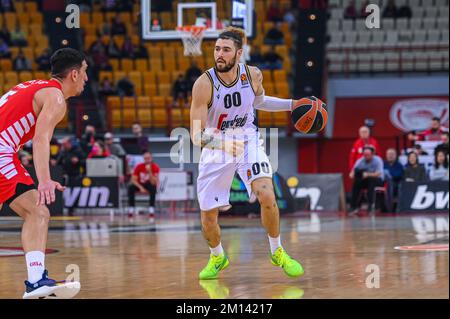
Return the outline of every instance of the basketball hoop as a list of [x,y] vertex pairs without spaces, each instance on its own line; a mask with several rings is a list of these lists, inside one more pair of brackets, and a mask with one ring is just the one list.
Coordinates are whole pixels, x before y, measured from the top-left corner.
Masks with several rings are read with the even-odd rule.
[[190,25],[192,26],[185,26],[177,27],[177,30],[183,42],[184,48],[184,56],[198,56],[202,55],[201,45],[203,40],[204,32],[207,28],[204,26],[196,26]]

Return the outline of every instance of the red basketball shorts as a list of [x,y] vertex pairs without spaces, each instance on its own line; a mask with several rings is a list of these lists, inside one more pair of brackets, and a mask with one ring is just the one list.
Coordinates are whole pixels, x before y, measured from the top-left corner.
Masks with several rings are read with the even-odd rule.
[[6,154],[2,153],[0,156],[0,204],[4,203],[15,194],[17,184],[21,184],[30,185],[34,184],[33,180],[27,171],[20,162],[19,158],[17,153],[12,153]]

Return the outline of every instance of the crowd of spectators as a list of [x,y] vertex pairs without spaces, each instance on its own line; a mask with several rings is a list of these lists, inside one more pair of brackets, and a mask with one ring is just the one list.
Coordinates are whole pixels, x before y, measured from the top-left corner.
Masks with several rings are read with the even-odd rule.
[[[379,144],[377,140],[370,135],[370,128],[366,126],[362,126],[359,130],[359,137],[354,143],[349,156],[349,163],[350,177],[353,181],[351,201],[350,200],[351,211],[355,213],[359,211],[359,206],[362,195],[362,190],[366,190],[366,194],[369,211],[375,209],[375,196],[377,187],[385,187],[389,197],[395,204],[399,194],[399,186],[401,182],[410,182],[449,181],[449,154],[448,150],[449,140],[449,134],[446,128],[441,125],[440,119],[436,117],[432,119],[430,128],[420,133],[413,132],[408,134],[409,138],[414,144],[401,155],[406,155],[406,162],[403,166],[399,160],[399,155],[396,149],[392,148],[387,149],[384,161],[381,157]],[[427,152],[420,144],[421,141],[433,142],[434,148]],[[434,160],[427,167],[421,163],[421,158],[426,156],[433,156]]]

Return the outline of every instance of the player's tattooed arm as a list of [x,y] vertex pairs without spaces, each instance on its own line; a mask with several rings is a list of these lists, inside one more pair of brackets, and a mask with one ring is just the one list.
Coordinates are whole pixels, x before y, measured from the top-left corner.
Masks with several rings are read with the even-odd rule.
[[259,96],[264,95],[263,80],[263,75],[261,71],[258,67],[250,66],[249,67],[250,73],[252,81],[253,88],[256,96]]

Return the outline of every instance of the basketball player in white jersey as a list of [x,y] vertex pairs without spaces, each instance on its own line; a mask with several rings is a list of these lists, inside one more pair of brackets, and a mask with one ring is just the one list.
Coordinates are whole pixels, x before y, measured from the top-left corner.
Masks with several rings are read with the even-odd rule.
[[191,111],[191,137],[194,144],[203,147],[199,165],[199,175],[197,181],[197,191],[200,208],[203,234],[208,243],[211,252],[208,264],[199,274],[199,279],[216,279],[220,270],[227,268],[229,261],[221,243],[218,219],[219,211],[224,211],[230,208],[229,199],[231,184],[236,171],[244,182],[251,199],[258,200],[261,206],[262,223],[268,234],[270,247],[270,257],[272,264],[281,267],[289,277],[298,277],[304,273],[302,266],[288,255],[281,245],[280,234],[279,213],[272,181],[272,168],[264,149],[259,134],[255,116],[256,109],[271,111],[290,111],[293,101],[264,96],[262,73],[258,68],[239,63],[243,52],[242,46],[245,41],[245,32],[241,29],[230,27],[219,35],[214,51],[215,67],[208,70],[196,81],[193,87]]

